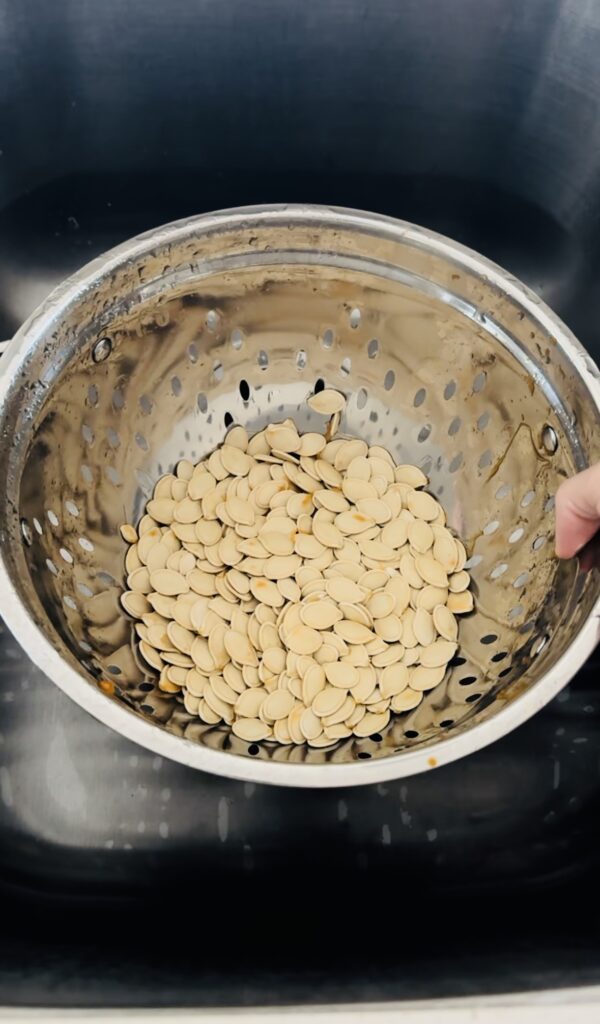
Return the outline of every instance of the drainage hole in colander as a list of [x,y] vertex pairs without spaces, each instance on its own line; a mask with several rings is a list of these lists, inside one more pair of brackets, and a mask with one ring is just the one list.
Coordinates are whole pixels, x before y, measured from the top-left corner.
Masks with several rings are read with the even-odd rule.
[[490,421],[490,415],[489,411],[486,411],[480,415],[477,421],[477,429],[482,431],[486,428]]
[[454,456],[449,465],[449,472],[454,473],[459,469],[462,464],[463,460],[463,456],[462,452],[461,452]]
[[458,432],[462,424],[462,421],[460,417],[457,416],[452,419],[448,428],[448,434],[451,436],[455,436]]
[[224,369],[222,363],[218,360],[216,360],[213,365],[213,377],[216,382],[220,383],[223,378],[224,374]]
[[432,424],[425,424],[419,431],[417,438],[417,442],[421,443],[425,442],[429,437],[431,433],[432,428]]
[[68,499],[65,502],[65,507],[68,513],[75,517],[78,517],[80,513],[77,505],[72,500]]
[[194,364],[198,361],[199,356],[199,352],[196,344],[192,342],[188,347],[187,352],[188,358],[191,363]]
[[368,391],[363,387],[358,390],[357,396],[357,408],[360,410],[364,409],[367,403],[368,397]]
[[473,683],[477,682],[477,677],[473,675],[468,675],[458,680],[459,685],[464,686],[472,685]]
[[350,310],[349,319],[351,329],[357,329],[360,325],[362,317],[361,310],[357,307],[355,307]]
[[393,389],[395,382],[395,374],[393,370],[389,369],[386,373],[384,379],[384,390],[389,391]]
[[357,757],[362,760],[371,759],[371,754],[367,752],[362,751],[358,753]]
[[511,493],[511,489],[510,485],[505,483],[501,485],[495,493],[495,497],[497,500],[501,500],[506,497]]
[[485,371],[481,371],[475,378],[473,382],[473,392],[478,393],[484,388],[487,379],[487,375]]
[[374,338],[368,342],[367,349],[368,358],[373,359],[377,357],[379,353],[379,343],[378,339]]
[[266,351],[262,350],[258,353],[257,361],[258,365],[261,370],[267,369],[269,362],[269,357]]
[[330,329],[326,329],[321,339],[322,348],[329,349],[333,346],[334,340],[334,332]]
[[224,424],[225,428],[229,427],[233,424],[234,420],[233,416],[229,412],[225,412],[224,417]]
[[413,401],[413,406],[416,408],[420,407],[424,402],[426,398],[427,393],[425,388],[420,388],[415,394]]
[[480,693],[474,693],[476,694],[471,694],[465,698],[465,703],[473,703],[478,700],[480,699],[481,695]]
[[487,450],[483,452],[478,461],[478,468],[483,469],[489,467],[492,463],[493,458],[491,450],[487,448]]
[[555,454],[559,447],[558,437],[553,427],[546,425],[542,431],[542,444],[545,450],[549,454]]
[[220,317],[217,311],[213,309],[208,311],[206,318],[206,325],[209,331],[213,332],[217,330],[220,321]]
[[511,544],[519,541],[522,537],[524,533],[524,527],[518,527],[510,533],[508,539]]
[[106,360],[112,351],[112,340],[108,337],[103,337],[95,343],[92,349],[92,358],[95,363],[100,363]]
[[125,399],[123,393],[119,389],[115,389],[112,394],[111,402],[114,408],[119,411],[123,409],[125,405]]
[[405,732],[405,736],[410,739],[417,738],[418,738],[419,734],[419,732],[411,729],[412,730],[406,730]]
[[339,369],[340,375],[345,378],[349,376],[352,368],[352,363],[350,357],[347,356],[343,359]]
[[109,587],[116,586],[116,581],[112,575],[105,571],[102,570],[96,573],[96,577],[99,581],[104,583]]
[[239,351],[242,347],[244,342],[244,338],[243,333],[238,327],[232,331],[231,338],[231,344],[234,350]]
[[499,662],[505,659],[508,655],[508,651],[501,651],[493,655],[490,660],[495,663]]
[[251,744],[248,748],[248,752],[251,756],[255,756],[259,754],[260,750],[260,749],[257,744]]
[[31,530],[28,523],[23,517],[20,522],[22,535],[26,544],[29,546],[32,544],[33,539]]
[[457,386],[456,381],[452,379],[445,386],[443,395],[445,400],[451,399],[454,395],[456,391]]
[[495,580],[499,578],[507,571],[508,567],[508,563],[501,563],[494,568],[490,573],[490,578]]
[[296,366],[298,370],[304,370],[307,364],[307,354],[305,350],[299,350],[296,355]]
[[495,634],[486,634],[480,638],[480,643],[484,645],[488,645],[493,643],[498,640],[498,636]]

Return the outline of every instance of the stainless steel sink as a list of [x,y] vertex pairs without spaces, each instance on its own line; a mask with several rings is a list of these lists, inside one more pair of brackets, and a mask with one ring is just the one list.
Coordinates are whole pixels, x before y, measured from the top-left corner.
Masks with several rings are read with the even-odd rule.
[[[0,854],[3,913],[0,919],[0,1005],[80,1006],[244,1006],[371,1002],[581,986],[600,982],[600,930],[597,922],[600,700],[597,662],[586,667],[569,691],[516,733],[467,760],[407,782],[340,792],[279,791],[200,775],[135,748],[86,716],[38,673],[8,635],[0,635]],[[448,233],[503,264],[538,290],[596,356],[600,356],[600,64],[600,6],[567,0],[531,0],[525,5],[497,0],[436,0],[282,4],[277,0],[144,3],[140,0],[18,5],[0,2],[0,337],[9,335],[55,283],[101,250],[143,229],[185,214],[233,205],[293,200],[362,207],[402,217]]]

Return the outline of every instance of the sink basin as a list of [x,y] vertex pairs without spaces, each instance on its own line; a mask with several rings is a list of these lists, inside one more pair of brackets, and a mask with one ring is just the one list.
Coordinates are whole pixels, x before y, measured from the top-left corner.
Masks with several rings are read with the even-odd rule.
[[[600,707],[597,660],[587,666],[568,690],[519,731],[462,762],[407,781],[340,792],[279,790],[205,776],[140,750],[85,715],[39,673],[5,631],[0,636],[0,854],[3,912],[0,924],[0,1005],[54,1007],[231,1007],[371,1003],[581,987],[600,983],[600,930],[597,922]],[[400,5],[387,0],[343,4],[176,0],[168,6],[111,0],[90,6],[32,1],[25,10],[7,4],[0,44],[0,337],[8,338],[52,286],[96,254],[137,232],[181,216],[229,206],[292,200],[371,209],[439,229],[501,263],[537,290],[599,358],[600,79],[597,66],[600,8],[561,0],[515,3],[429,0]]]

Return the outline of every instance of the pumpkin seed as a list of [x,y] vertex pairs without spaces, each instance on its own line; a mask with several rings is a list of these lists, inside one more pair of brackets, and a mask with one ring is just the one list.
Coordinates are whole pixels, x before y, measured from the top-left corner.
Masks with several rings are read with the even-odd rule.
[[424,692],[440,684],[457,647],[457,615],[473,609],[464,545],[446,528],[443,508],[423,488],[428,480],[417,466],[395,466],[392,456],[380,445],[369,446],[361,439],[334,438],[346,400],[341,393],[327,388],[308,399],[310,408],[329,418],[324,433],[299,434],[292,419],[270,424],[250,439],[241,424],[230,429],[222,445],[196,466],[186,459],[159,480],[137,529],[127,522],[119,530],[128,547],[125,557],[128,589],[121,596],[121,605],[134,620],[141,659],[156,671],[161,699],[178,698],[187,713],[207,724],[227,723],[237,737],[249,743],[272,739],[282,747],[305,744],[322,749],[351,735],[368,737],[386,727],[391,713],[404,713],[419,705]]
[[314,411],[322,415],[330,416],[344,409],[346,402],[344,395],[337,391],[330,389],[324,389],[310,397],[307,401],[308,406]]

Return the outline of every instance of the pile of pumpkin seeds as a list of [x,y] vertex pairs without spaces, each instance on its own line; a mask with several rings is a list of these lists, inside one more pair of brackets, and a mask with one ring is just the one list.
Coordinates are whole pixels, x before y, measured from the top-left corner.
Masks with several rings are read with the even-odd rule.
[[419,705],[424,693],[440,684],[457,649],[457,615],[471,611],[473,604],[464,546],[447,528],[443,507],[424,489],[428,479],[415,465],[396,465],[387,450],[356,438],[336,437],[346,398],[335,390],[322,390],[307,400],[312,411],[325,417],[325,431],[300,434],[292,420],[271,424],[250,438],[241,426],[232,427],[221,446],[197,465],[182,460],[174,473],[160,478],[137,530],[128,523],[120,531],[130,546],[125,559],[128,590],[121,596],[124,609],[135,621],[140,659],[157,672],[159,689],[183,702],[187,712],[208,724],[226,723],[240,739],[325,747],[350,736],[367,737],[384,729],[393,713],[407,712]]

